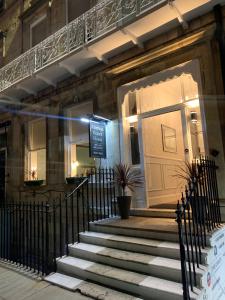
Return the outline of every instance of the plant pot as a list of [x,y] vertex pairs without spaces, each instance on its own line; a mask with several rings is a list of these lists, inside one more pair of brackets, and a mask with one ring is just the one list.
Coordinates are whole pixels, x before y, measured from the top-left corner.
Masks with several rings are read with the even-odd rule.
[[44,181],[45,180],[26,180],[28,181],[24,181],[25,186],[30,187],[38,187],[42,185],[43,185]]
[[81,183],[86,177],[77,176],[75,177],[67,177],[66,179],[66,183],[69,184],[77,185]]
[[117,196],[117,201],[118,205],[119,213],[121,217],[121,219],[129,219],[130,208],[131,204],[131,196],[119,196],[118,198]]

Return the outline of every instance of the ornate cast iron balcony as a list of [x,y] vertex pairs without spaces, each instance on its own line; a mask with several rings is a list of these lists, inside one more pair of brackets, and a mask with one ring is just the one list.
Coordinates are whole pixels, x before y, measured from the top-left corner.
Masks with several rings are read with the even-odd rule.
[[58,31],[5,66],[0,71],[0,92],[28,77],[59,60],[60,60],[72,53],[74,53],[85,46],[105,36],[111,32],[133,22],[135,20],[154,8],[168,1],[166,0],[103,0],[91,9]]

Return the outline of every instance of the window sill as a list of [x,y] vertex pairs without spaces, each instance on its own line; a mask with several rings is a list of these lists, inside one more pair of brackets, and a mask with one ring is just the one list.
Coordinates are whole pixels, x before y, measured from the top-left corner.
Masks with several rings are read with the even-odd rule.
[[82,183],[83,180],[87,178],[88,177],[82,176],[84,177],[80,176],[75,176],[73,177],[66,177],[66,184],[78,184]]
[[41,186],[45,185],[45,184],[44,180],[26,180],[28,181],[24,181],[25,188],[26,187],[32,187],[32,188],[36,187],[36,188]]

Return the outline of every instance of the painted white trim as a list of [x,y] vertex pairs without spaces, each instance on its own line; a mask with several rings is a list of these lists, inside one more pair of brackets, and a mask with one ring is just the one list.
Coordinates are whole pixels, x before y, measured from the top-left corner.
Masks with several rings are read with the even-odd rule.
[[[127,149],[126,142],[124,139],[124,128],[123,124],[124,120],[123,115],[122,106],[125,100],[125,97],[129,91],[141,90],[142,88],[175,78],[179,77],[183,74],[191,74],[194,78],[198,85],[199,95],[199,101],[201,116],[203,132],[204,147],[207,155],[208,151],[208,142],[206,128],[206,122],[204,110],[204,106],[202,92],[202,85],[199,60],[195,59],[194,60],[185,62],[171,68],[163,70],[154,74],[126,84],[118,88],[117,93],[118,97],[119,119],[120,129],[121,161],[128,163],[131,161],[130,155],[128,155],[130,150]],[[146,173],[144,161],[144,149],[142,131],[142,119],[159,115],[166,113],[177,111],[181,111],[181,116],[183,135],[184,149],[190,149],[191,145],[188,139],[187,134],[188,128],[185,111],[185,98],[183,94],[183,103],[179,103],[171,106],[161,108],[151,111],[142,113],[138,115],[138,126],[139,144],[140,158],[141,162],[139,166],[138,166],[145,175]],[[189,160],[193,158],[193,154],[189,152],[185,154],[185,158]],[[147,198],[146,179],[144,183],[145,195],[145,202],[147,205]],[[137,103],[137,112],[139,108]],[[139,103],[139,99],[137,102]]]
[[139,115],[140,117],[140,119],[142,119],[156,116],[168,113],[181,110],[184,105],[183,103],[178,103],[180,104],[171,105],[173,106],[164,107],[154,110],[147,112],[145,112]]
[[199,83],[200,81],[201,83],[200,68],[199,62],[197,59],[193,59],[195,60],[188,61],[175,66],[155,73],[141,78],[123,85],[124,86],[118,87],[124,92],[124,96],[127,92],[132,91],[139,90],[145,87],[160,83],[161,82],[168,81],[175,78],[179,77],[183,74],[191,74],[195,76]]

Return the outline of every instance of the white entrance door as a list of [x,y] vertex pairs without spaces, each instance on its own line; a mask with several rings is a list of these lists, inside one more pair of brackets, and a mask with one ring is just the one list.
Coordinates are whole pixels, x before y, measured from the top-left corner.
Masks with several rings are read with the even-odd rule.
[[177,171],[179,170],[179,166],[184,165],[185,157],[184,132],[182,122],[182,115],[181,110],[178,110],[144,118],[142,122],[143,150],[144,154],[144,163],[146,186],[146,193],[149,206],[161,206],[171,204],[175,204],[181,195],[181,190],[184,186],[184,182],[176,177]]

